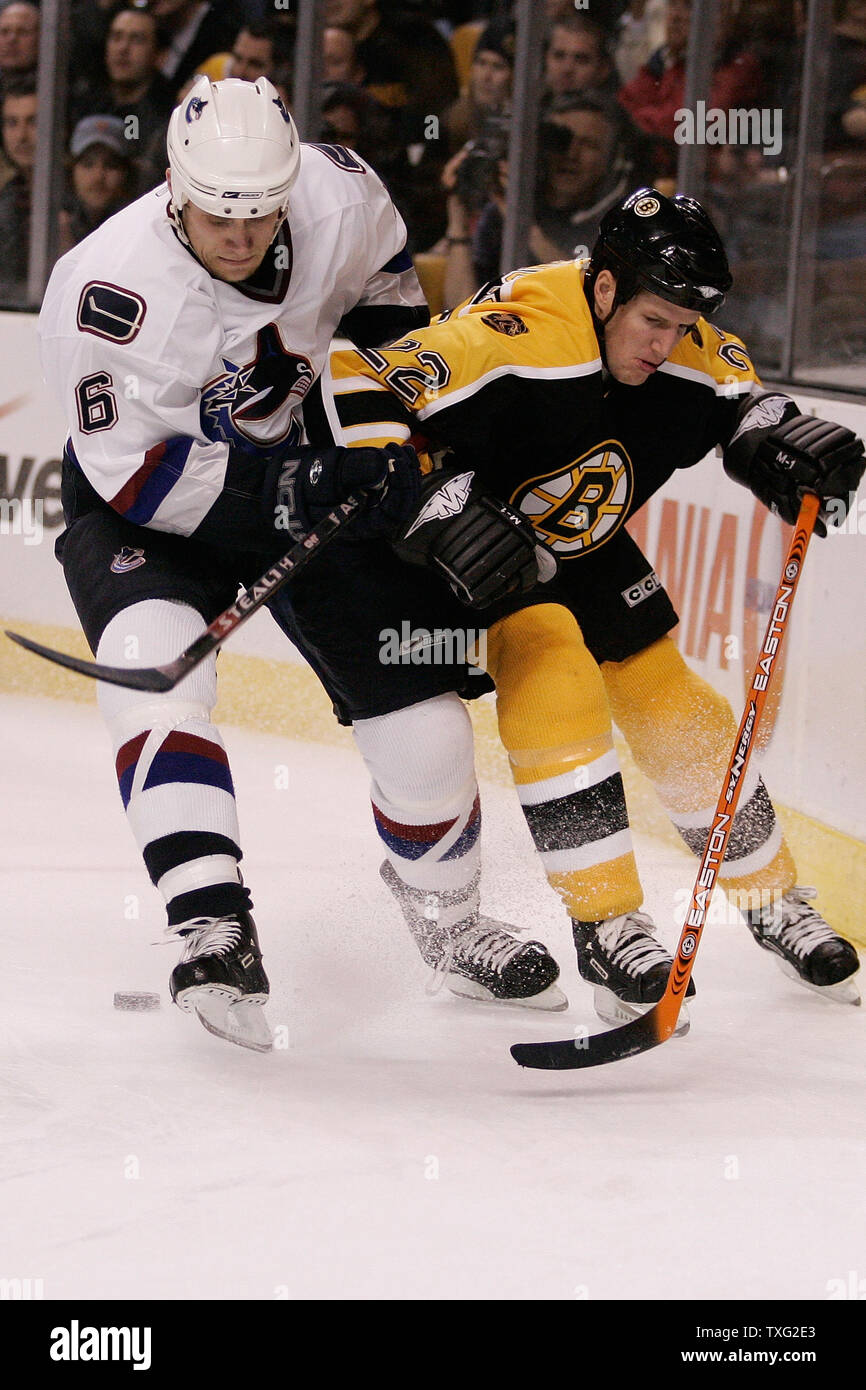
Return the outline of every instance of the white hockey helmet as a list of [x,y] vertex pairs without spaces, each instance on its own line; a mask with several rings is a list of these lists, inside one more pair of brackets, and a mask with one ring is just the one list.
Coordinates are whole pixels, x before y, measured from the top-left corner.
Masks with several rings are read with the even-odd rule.
[[176,227],[185,238],[180,215],[187,201],[216,216],[230,218],[262,217],[276,210],[286,215],[289,192],[299,172],[300,144],[295,123],[272,83],[262,76],[255,83],[231,78],[215,82],[199,75],[186,98],[173,110],[168,127],[167,149],[171,180],[171,211]]

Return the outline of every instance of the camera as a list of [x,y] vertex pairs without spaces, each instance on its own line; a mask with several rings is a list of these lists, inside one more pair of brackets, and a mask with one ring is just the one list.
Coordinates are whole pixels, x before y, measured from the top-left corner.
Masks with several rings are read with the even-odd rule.
[[573,138],[572,133],[569,129],[554,121],[544,120],[539,124],[538,143],[538,152],[540,156],[564,154],[568,152]]
[[488,201],[498,186],[498,163],[508,156],[510,125],[510,112],[488,114],[483,121],[478,137],[467,144],[468,153],[458,169],[456,179],[456,191],[465,208],[478,212]]

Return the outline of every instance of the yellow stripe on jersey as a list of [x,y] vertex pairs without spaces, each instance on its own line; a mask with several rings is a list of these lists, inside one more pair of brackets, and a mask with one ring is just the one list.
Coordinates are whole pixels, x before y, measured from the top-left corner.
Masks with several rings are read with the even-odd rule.
[[[378,444],[384,439],[404,440],[414,418],[423,423],[439,411],[479,393],[490,383],[506,376],[543,380],[584,378],[602,370],[599,349],[589,309],[582,290],[583,262],[568,261],[514,272],[506,278],[496,296],[472,299],[450,315],[441,316],[428,327],[384,349],[364,352],[338,343],[331,353],[326,385],[342,430],[351,429],[351,443]],[[370,434],[361,439],[359,425],[370,426]],[[363,378],[370,382],[368,390],[358,387]]]

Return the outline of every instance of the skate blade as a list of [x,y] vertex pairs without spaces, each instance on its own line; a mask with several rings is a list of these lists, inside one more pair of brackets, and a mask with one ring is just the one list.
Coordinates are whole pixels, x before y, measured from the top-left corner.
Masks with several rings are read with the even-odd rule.
[[782,973],[800,985],[825,998],[839,1003],[857,1006],[861,1005],[861,997],[853,975],[835,984],[824,986],[818,986],[804,979],[790,962],[774,954],[775,962]]
[[273,1049],[274,1040],[263,1010],[264,1000],[238,996],[227,992],[204,988],[195,988],[185,992],[182,1008],[194,1012],[205,1029],[214,1036],[251,1050],[266,1053]]
[[[605,1022],[615,1025],[630,1022],[643,1016],[654,1006],[650,1003],[638,1004],[624,1001],[603,986],[594,986],[594,1005],[597,1015]],[[672,1036],[681,1037],[689,1032],[690,1020],[686,1004],[682,1003],[677,1023]]]
[[481,1002],[540,1010],[560,1012],[568,1008],[568,999],[554,982],[537,995],[519,998],[502,998],[494,995],[482,985],[458,975],[449,975],[446,980],[450,992],[458,996]]

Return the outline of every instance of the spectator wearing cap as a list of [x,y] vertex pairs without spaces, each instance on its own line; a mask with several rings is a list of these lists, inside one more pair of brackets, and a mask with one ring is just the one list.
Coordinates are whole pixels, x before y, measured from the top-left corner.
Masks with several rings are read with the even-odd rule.
[[95,114],[83,118],[74,128],[69,147],[71,161],[69,198],[60,215],[60,242],[61,254],[75,245],[138,195],[137,166],[133,155],[131,142],[126,139],[124,120],[112,115]]
[[[173,89],[158,70],[157,63],[159,49],[155,18],[146,11],[126,5],[115,13],[107,31],[104,53],[105,81],[101,86],[81,94],[70,105],[73,124],[90,115],[111,115],[122,120],[129,152],[144,165],[146,151],[156,142],[163,140],[174,101]],[[164,177],[161,169],[156,182]]]
[[489,24],[481,33],[472,59],[468,88],[446,111],[444,119],[450,151],[458,151],[468,140],[480,138],[485,122],[490,116],[504,113],[509,107],[512,91],[515,45],[514,25],[499,22]]
[[6,85],[0,95],[0,135],[5,156],[12,169],[12,175],[0,191],[0,292],[6,301],[19,304],[24,302],[28,267],[32,181],[36,148],[37,96],[33,77],[24,77],[16,83]]

